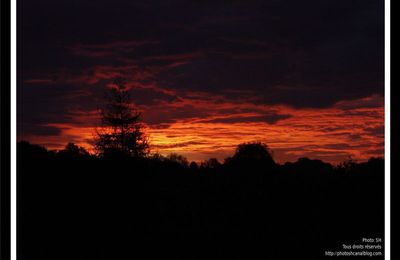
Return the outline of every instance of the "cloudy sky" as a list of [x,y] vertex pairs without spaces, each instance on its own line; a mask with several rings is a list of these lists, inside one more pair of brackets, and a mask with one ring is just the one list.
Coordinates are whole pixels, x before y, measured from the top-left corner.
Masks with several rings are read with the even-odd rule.
[[60,149],[68,142],[74,142],[89,149],[95,126],[99,124],[98,109],[103,102],[104,90],[113,77],[126,77],[135,104],[142,113],[153,151],[165,154],[177,152],[197,161],[212,157],[222,159],[232,154],[237,144],[249,141],[264,141],[271,147],[278,162],[293,161],[300,157],[316,158],[335,163],[350,158],[364,160],[373,156],[383,156],[384,84],[383,0],[315,0],[297,1],[257,0],[242,1],[118,0],[19,0],[17,28],[18,86],[18,139],[41,144],[51,149]]

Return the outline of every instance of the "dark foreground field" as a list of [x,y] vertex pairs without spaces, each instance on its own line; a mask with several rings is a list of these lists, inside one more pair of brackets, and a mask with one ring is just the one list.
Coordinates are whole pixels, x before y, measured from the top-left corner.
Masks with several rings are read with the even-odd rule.
[[157,158],[147,159],[97,158],[86,155],[56,154],[26,143],[19,143],[18,151],[18,259],[69,259],[262,259],[325,259],[325,251],[342,250],[342,244],[359,244],[362,238],[383,238],[384,210],[384,160],[372,159],[365,163],[349,163],[338,168],[316,160],[302,159],[295,163],[280,165],[258,158],[244,158],[228,161],[224,164],[210,163],[202,167],[181,165],[178,161]]

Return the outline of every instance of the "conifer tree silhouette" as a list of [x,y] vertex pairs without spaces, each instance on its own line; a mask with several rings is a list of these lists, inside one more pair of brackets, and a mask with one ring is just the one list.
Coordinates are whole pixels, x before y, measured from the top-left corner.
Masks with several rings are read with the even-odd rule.
[[118,154],[131,157],[145,157],[149,152],[149,148],[148,139],[143,130],[144,125],[140,122],[141,114],[133,107],[128,89],[125,86],[125,80],[121,78],[113,79],[113,83],[108,90],[107,95],[107,101],[103,108],[100,110],[101,122],[101,127],[96,130],[95,148],[100,156],[114,155]]

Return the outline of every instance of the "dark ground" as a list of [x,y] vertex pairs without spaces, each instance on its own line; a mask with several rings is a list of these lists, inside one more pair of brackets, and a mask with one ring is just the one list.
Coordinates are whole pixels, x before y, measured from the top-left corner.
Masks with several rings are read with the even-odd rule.
[[57,154],[27,143],[18,143],[18,259],[69,259],[301,259],[339,259],[339,257],[325,257],[325,251],[342,250],[342,244],[360,244],[363,237],[370,238],[383,237],[384,223],[384,160],[372,159],[365,163],[349,163],[338,168],[317,160],[302,159],[295,163],[279,165],[269,161],[252,158],[230,161],[222,165],[210,165],[206,167],[184,166],[174,161],[162,159],[127,159],[97,158],[85,155]]

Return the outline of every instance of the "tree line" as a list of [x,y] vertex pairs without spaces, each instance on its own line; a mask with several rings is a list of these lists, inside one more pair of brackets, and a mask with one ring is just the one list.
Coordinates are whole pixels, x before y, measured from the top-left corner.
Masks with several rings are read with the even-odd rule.
[[132,107],[127,90],[122,82],[117,80],[109,90],[109,100],[101,110],[102,124],[96,129],[95,154],[90,153],[82,147],[72,143],[67,144],[65,148],[57,151],[49,151],[45,147],[22,141],[17,143],[17,192],[18,258],[35,260],[70,259],[249,259],[324,259],[326,250],[339,251],[343,243],[356,243],[361,237],[384,237],[384,160],[380,157],[357,163],[350,160],[335,166],[322,161],[303,158],[282,164],[276,163],[268,146],[260,142],[254,142],[239,144],[233,154],[222,162],[212,158],[200,163],[190,162],[183,156],[175,153],[165,156],[150,152],[150,145],[138,112]]

